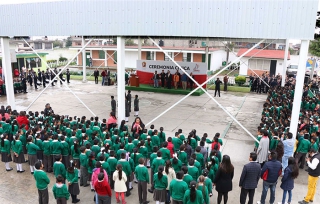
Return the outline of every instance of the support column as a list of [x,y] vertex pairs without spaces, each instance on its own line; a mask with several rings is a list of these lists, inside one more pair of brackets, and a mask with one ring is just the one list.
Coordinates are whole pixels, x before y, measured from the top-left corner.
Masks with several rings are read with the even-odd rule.
[[141,60],[141,39],[142,38],[138,37],[138,60]]
[[290,131],[293,135],[293,139],[294,138],[296,137],[300,110],[301,101],[303,92],[304,78],[306,66],[306,62],[308,53],[309,41],[307,40],[302,40],[301,42],[301,46],[300,50],[299,59],[298,69],[296,79],[295,91],[294,95],[293,106],[290,124]]
[[208,57],[209,45],[208,47],[209,42],[209,38],[206,38],[206,42],[205,53],[205,62],[207,65],[207,70],[211,70],[210,69],[208,62],[209,62]]
[[9,40],[10,39],[6,37],[2,37],[1,40],[2,64],[3,68],[3,72],[5,80],[6,90],[7,104],[11,106],[12,110],[16,110],[14,93],[13,82],[12,70],[10,53]]
[[[86,56],[87,58],[86,53],[86,51],[87,50],[83,49],[82,54],[82,58],[83,74],[83,78],[82,82],[85,82],[83,83],[87,82],[86,73]],[[86,46],[85,45],[85,41],[83,35],[82,37],[82,47]]]
[[286,39],[285,49],[284,60],[282,73],[282,77],[281,86],[284,87],[285,83],[286,76],[287,62],[288,55],[289,45],[289,39]]
[[117,37],[117,88],[118,108],[118,123],[120,124],[122,120],[126,119],[125,118],[125,38],[123,37]]

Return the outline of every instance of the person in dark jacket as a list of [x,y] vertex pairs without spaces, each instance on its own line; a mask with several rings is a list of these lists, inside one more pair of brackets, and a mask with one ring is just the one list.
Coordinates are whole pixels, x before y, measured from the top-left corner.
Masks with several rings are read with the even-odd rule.
[[288,162],[288,166],[285,168],[283,178],[282,176],[280,188],[284,190],[283,191],[282,204],[285,204],[286,202],[285,203],[287,192],[289,195],[288,201],[287,203],[291,203],[292,193],[293,192],[291,192],[294,187],[294,179],[296,179],[298,177],[299,173],[299,169],[297,164],[296,163],[294,158],[293,157],[289,157]]
[[54,110],[53,112],[52,108],[49,103],[47,103],[44,110],[44,116],[49,116],[49,115],[54,113]]
[[138,95],[135,95],[134,103],[134,107],[135,115],[133,116],[138,117],[139,113],[139,102]]
[[115,114],[116,110],[116,102],[113,95],[112,97],[111,95],[111,106],[112,112],[114,112]]
[[260,202],[261,204],[265,204],[265,200],[267,195],[268,190],[270,187],[270,203],[274,203],[275,199],[275,192],[278,178],[281,174],[282,170],[282,166],[280,162],[277,159],[277,153],[275,152],[271,152],[271,154],[269,156],[269,161],[264,164],[261,171],[261,176],[263,180],[263,185],[261,197]]
[[130,113],[131,111],[131,105],[132,99],[131,94],[131,90],[128,90],[128,92],[126,96],[126,98],[128,102],[128,109]]
[[217,91],[220,98],[220,84],[222,84],[222,83],[218,77],[217,80],[215,82],[215,93],[214,97],[216,97]]
[[169,70],[168,71],[166,75],[167,88],[170,89],[171,89],[172,77],[172,76]]
[[99,74],[98,68],[96,68],[96,70],[94,72],[95,84],[98,84],[98,80]]
[[164,89],[165,82],[166,74],[163,69],[161,73],[160,72],[161,85]]
[[250,155],[249,159],[250,163],[244,165],[240,179],[239,183],[239,187],[241,188],[240,200],[240,204],[246,204],[246,199],[248,193],[249,195],[249,199],[248,204],[253,204],[253,200],[255,192],[255,190],[257,187],[261,172],[261,168],[260,164],[256,162],[257,158],[257,154],[253,151]]
[[216,174],[216,176],[213,183],[214,183],[214,186],[216,186],[216,191],[218,192],[217,203],[220,204],[222,200],[222,195],[224,198],[224,204],[226,204],[228,200],[228,192],[232,190],[232,181],[234,174],[234,167],[231,163],[230,157],[228,155],[224,155],[222,161],[218,170]]
[[70,83],[70,74],[71,76],[69,69],[67,69],[66,73],[67,83]]

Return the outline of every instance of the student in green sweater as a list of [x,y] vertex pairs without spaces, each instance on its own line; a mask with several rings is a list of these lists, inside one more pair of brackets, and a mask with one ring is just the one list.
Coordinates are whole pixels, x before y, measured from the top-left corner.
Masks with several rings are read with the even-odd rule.
[[38,190],[39,202],[41,204],[45,204],[49,203],[48,186],[48,185],[50,182],[50,180],[47,175],[43,170],[43,165],[41,161],[37,161],[35,164],[35,170],[34,175],[33,175],[36,181],[36,186]]
[[66,177],[66,169],[63,163],[62,164],[62,159],[61,155],[59,156],[55,156],[55,162],[53,166],[53,171],[56,178],[60,175],[63,177],[64,180]]
[[172,142],[174,146],[174,152],[178,152],[180,149],[180,147],[183,143],[181,139],[180,141],[180,134],[181,133],[177,132],[175,133],[175,137],[172,138]]
[[203,204],[203,199],[202,192],[199,190],[197,190],[197,183],[194,181],[193,180],[190,184],[190,189],[189,189],[185,192],[183,200],[183,204]]
[[305,164],[305,160],[306,156],[310,149],[311,144],[308,138],[309,138],[309,134],[305,134],[303,140],[299,141],[298,147],[296,151],[295,160],[298,165],[300,161],[300,165],[299,168],[302,169],[304,168]]
[[10,167],[9,164],[12,160],[10,148],[11,148],[10,141],[8,139],[8,135],[9,134],[5,133],[1,135],[1,161],[5,163],[5,165],[6,171],[10,171],[14,169]]
[[[122,170],[126,175],[127,178],[130,178],[131,173],[132,173],[130,164],[129,163],[126,159],[126,153],[122,152],[124,153],[121,153],[121,158],[117,163],[117,165],[121,164],[122,166]],[[127,179],[126,184],[127,189],[129,189],[129,179]],[[130,191],[128,190],[126,193],[126,195],[127,197],[131,195]]]
[[188,157],[186,152],[185,151],[186,147],[184,144],[180,146],[180,150],[178,154],[178,158],[182,163],[182,165],[187,165],[188,163]]
[[70,194],[72,199],[72,203],[77,203],[81,200],[79,199],[77,199],[77,194],[78,196],[80,192],[78,180],[78,170],[79,169],[75,168],[76,164],[75,162],[71,160],[70,163],[71,163],[69,168],[67,170],[66,176],[68,187],[68,191]]
[[[157,168],[158,170],[159,166],[163,166],[165,165],[165,161],[162,158],[162,152],[158,151],[157,153],[157,157],[154,159],[153,160],[151,164],[151,175],[153,175],[156,170]],[[151,189],[149,189],[147,190],[151,193],[153,193],[154,188],[153,177],[151,179]]]
[[158,171],[158,172],[153,175],[154,187],[154,193],[153,198],[155,202],[156,200],[156,204],[162,203],[166,202],[167,198],[167,193],[166,189],[168,186],[168,180],[167,176],[163,174],[164,168],[163,166],[159,166]]
[[138,187],[139,203],[141,203],[145,204],[149,203],[147,200],[147,183],[149,183],[149,176],[148,169],[144,166],[144,162],[145,162],[143,158],[140,158],[139,160],[139,164],[135,169],[135,174],[138,181]]
[[60,175],[59,174],[56,178],[56,183],[54,184],[52,189],[55,200],[56,198],[57,204],[66,204],[68,199],[69,199],[70,194],[69,193],[66,184],[62,183],[64,182],[64,178]]
[[183,204],[183,200],[184,194],[188,189],[188,184],[184,181],[182,180],[184,175],[183,171],[178,171],[176,175],[176,179],[174,179],[170,182],[169,187],[169,191],[172,198],[172,203],[175,204]]
[[49,138],[47,134],[45,134],[44,137],[44,141],[42,142],[43,154],[43,162],[45,171],[49,173],[52,172],[52,168],[53,164],[52,165],[53,160],[51,155],[51,151]]
[[193,180],[196,181],[199,175],[199,171],[197,167],[195,165],[194,167],[195,160],[192,158],[190,158],[189,163],[188,170],[188,174],[192,176]]
[[67,138],[63,135],[60,137],[61,143],[60,141],[61,145],[61,150],[62,158],[62,162],[65,166],[66,170],[68,168],[70,164],[70,160],[69,151],[70,150],[69,145],[66,141]]
[[163,132],[164,130],[163,126],[162,128],[161,126],[159,130],[161,131],[158,133],[158,136],[160,140],[160,145],[159,148],[162,144],[162,143],[166,141],[166,134]]
[[205,178],[202,174],[201,177],[200,175],[198,179],[197,190],[198,190],[202,192],[203,200],[203,204],[209,204],[209,194],[208,189],[205,184]]
[[11,145],[13,153],[14,153],[13,161],[16,163],[17,168],[17,172],[19,173],[23,173],[25,170],[22,169],[22,163],[25,163],[25,160],[22,147],[22,142],[19,140],[20,136],[21,135],[17,134],[12,138],[15,140],[13,140]]
[[88,158],[86,154],[86,149],[83,145],[82,147],[81,145],[80,150],[81,153],[79,157],[80,165],[80,186],[86,187],[90,185],[87,183],[88,179]]
[[39,147],[33,143],[32,142],[33,139],[32,136],[28,136],[27,141],[27,145],[26,145],[28,156],[28,160],[31,172],[32,175],[34,172],[35,164],[37,161],[37,150],[39,150]]
[[154,130],[154,125],[152,125],[154,124],[150,125],[150,130],[148,131],[148,135],[151,136],[152,136],[152,134]]
[[[117,163],[118,161],[115,157],[115,153],[112,149],[110,152],[110,155],[108,159],[107,160],[108,164],[109,163],[111,174],[110,173],[111,177],[116,170]],[[110,181],[110,185],[111,189],[114,189],[114,183],[113,179],[108,180]]]
[[[80,169],[80,160],[79,160],[81,152],[80,151],[79,142],[76,138],[73,142],[73,144],[70,149],[70,153],[72,157],[73,163],[77,166],[74,166],[78,169]],[[79,173],[80,176],[80,171],[78,171]]]
[[188,174],[188,167],[186,166],[182,166],[181,170],[182,170],[184,174],[183,179],[183,181],[187,183],[188,187],[190,184],[192,180],[193,182],[193,177],[192,176]]

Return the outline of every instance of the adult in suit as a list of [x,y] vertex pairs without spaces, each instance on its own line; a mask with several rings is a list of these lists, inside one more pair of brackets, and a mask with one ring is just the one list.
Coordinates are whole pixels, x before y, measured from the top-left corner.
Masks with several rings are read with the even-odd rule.
[[67,83],[70,83],[70,72],[68,68],[66,72]]
[[107,86],[110,86],[110,80],[111,74],[109,69],[108,68],[106,73],[107,81]]
[[42,80],[42,74],[39,68],[38,70],[38,79],[40,82],[41,84]]
[[128,104],[128,111],[131,112],[131,105],[132,99],[131,94],[131,90],[128,90],[128,92],[126,96],[126,97]]
[[59,75],[60,82],[61,86],[63,83],[61,82],[65,82],[65,79],[63,79],[63,72],[62,74],[61,69],[59,69],[59,72],[61,72]]
[[172,80],[172,76],[169,70],[168,71],[166,75],[167,88],[170,89],[171,89]]
[[194,82],[191,78],[195,79],[194,78],[194,77],[192,73],[192,72],[189,74],[190,78],[189,76],[188,81],[190,86],[190,90],[194,89],[193,88]]
[[240,204],[245,204],[247,195],[249,194],[249,199],[248,204],[253,204],[253,200],[255,192],[255,190],[257,187],[261,172],[261,166],[256,162],[257,158],[257,154],[253,151],[250,155],[249,159],[250,163],[244,165],[240,179],[239,183],[239,187],[241,188],[240,200]]
[[114,100],[114,96],[111,96],[111,106],[112,112],[114,112],[115,114],[116,110],[116,101]]
[[94,70],[95,83],[98,84],[98,80],[99,74],[98,68],[96,68],[95,72]]
[[27,84],[25,76],[22,75],[22,80],[21,80],[23,92],[25,93],[29,93],[27,91]]
[[222,83],[220,79],[218,77],[217,80],[215,82],[215,92],[214,97],[216,97],[217,91],[220,98],[220,86]]
[[256,92],[260,94],[261,94],[263,83],[259,77],[257,80]]
[[161,85],[164,89],[165,82],[166,74],[163,69],[161,73],[160,72]]

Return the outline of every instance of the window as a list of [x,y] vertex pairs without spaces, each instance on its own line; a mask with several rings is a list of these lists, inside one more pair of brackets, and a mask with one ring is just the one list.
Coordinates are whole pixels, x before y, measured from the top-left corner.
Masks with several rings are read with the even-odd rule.
[[154,52],[152,51],[147,51],[146,54],[146,59],[149,60],[154,60]]
[[45,49],[52,49],[52,43],[45,43]]
[[24,43],[24,47],[29,47],[28,44]]
[[[169,61],[171,60],[167,57],[168,56],[164,54],[164,61]],[[168,52],[168,54],[172,59],[172,53],[170,52]]]
[[42,43],[34,43],[34,49],[42,49]]
[[99,50],[99,59],[105,59],[105,51],[101,50]]
[[259,70],[268,71],[270,70],[270,66],[271,60],[255,59],[250,59],[249,62],[249,68],[255,70]]
[[41,59],[39,58],[26,58],[27,67],[32,68],[40,67],[42,66]]
[[183,53],[183,57],[182,61],[185,62],[191,62],[191,53]]
[[187,62],[191,62],[191,53],[187,53]]
[[115,64],[117,64],[117,51],[114,51],[113,58],[114,65]]

